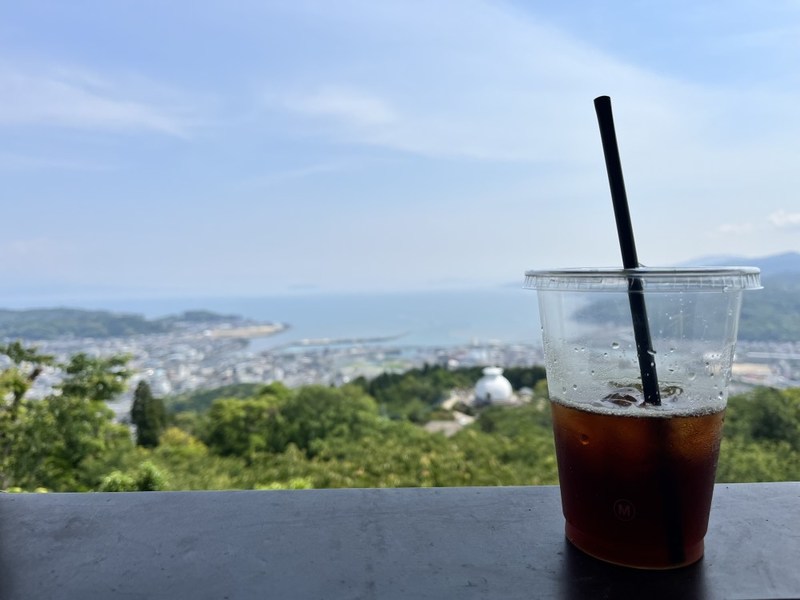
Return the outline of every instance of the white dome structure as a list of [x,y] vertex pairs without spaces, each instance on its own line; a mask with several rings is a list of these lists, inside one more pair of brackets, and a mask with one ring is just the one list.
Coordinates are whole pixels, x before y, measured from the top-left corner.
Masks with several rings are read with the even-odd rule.
[[475,404],[511,403],[513,399],[513,391],[510,383],[502,374],[504,369],[497,367],[488,367],[483,369],[483,377],[476,382],[475,391]]

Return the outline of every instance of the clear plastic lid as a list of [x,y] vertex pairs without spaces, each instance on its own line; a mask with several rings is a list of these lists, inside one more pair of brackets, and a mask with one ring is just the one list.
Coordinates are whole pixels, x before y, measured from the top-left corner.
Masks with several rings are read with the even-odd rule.
[[531,271],[525,273],[524,288],[542,291],[570,291],[627,292],[630,278],[638,278],[641,282],[642,290],[649,293],[656,292],[732,292],[755,289],[761,289],[760,269],[753,267],[738,267],[642,268],[634,269],[604,268],[590,268]]

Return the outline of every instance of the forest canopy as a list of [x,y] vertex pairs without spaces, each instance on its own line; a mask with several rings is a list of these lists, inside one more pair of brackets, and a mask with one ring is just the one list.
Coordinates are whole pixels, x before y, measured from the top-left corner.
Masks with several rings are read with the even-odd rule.
[[[134,425],[115,422],[105,402],[124,391],[130,377],[126,357],[93,358],[81,353],[56,366],[52,358],[14,342],[0,348],[13,364],[0,374],[0,490],[100,491],[510,485],[556,484],[558,480],[544,370],[540,367],[509,369],[505,372],[515,389],[529,388],[529,401],[517,406],[493,406],[472,410],[475,420],[450,437],[423,428],[432,419],[454,419],[454,412],[442,409],[441,402],[454,388],[470,389],[481,370],[428,366],[401,374],[389,374],[339,387],[311,386],[289,389],[279,383],[199,393],[176,402],[155,397],[145,384],[138,384],[131,417]],[[730,399],[717,481],[724,482],[800,480],[800,389],[780,390],[758,388]],[[28,399],[27,392],[45,364],[60,368],[63,382],[42,400]]]

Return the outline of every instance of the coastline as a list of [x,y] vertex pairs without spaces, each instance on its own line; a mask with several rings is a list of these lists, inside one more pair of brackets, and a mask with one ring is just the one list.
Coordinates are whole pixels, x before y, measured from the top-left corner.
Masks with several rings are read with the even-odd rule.
[[207,330],[203,333],[208,337],[215,338],[230,338],[241,339],[262,338],[271,336],[284,331],[290,327],[286,324],[280,323],[272,323],[270,324],[265,324],[238,326]]

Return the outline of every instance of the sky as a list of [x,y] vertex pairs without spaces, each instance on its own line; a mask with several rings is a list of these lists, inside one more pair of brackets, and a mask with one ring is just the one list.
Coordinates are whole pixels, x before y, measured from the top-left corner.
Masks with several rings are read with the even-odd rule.
[[53,304],[72,297],[253,296],[303,291],[383,291],[521,283],[525,269],[579,266],[615,266],[621,262],[593,102],[599,94],[611,97],[640,261],[651,266],[671,265],[712,255],[757,257],[800,249],[800,0],[651,1],[393,0],[171,0],[29,0],[0,7],[0,304]]

